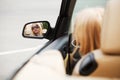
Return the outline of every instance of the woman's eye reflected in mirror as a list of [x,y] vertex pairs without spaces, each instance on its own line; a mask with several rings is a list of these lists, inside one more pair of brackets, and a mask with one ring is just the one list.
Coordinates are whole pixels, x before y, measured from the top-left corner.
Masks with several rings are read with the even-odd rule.
[[25,25],[24,32],[23,36],[24,35],[26,37],[38,37],[43,38],[46,33],[47,33],[49,26],[50,25],[46,22],[35,22],[31,23],[27,23],[29,24]]

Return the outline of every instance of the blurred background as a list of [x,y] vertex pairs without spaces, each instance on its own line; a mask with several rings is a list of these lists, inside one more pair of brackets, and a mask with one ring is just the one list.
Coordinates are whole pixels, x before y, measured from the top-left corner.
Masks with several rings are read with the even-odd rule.
[[23,49],[30,48],[38,46],[41,46],[49,40],[43,39],[31,39],[23,38],[22,35],[22,31],[24,24],[28,23],[26,22],[37,21],[42,21],[46,20],[50,22],[52,28],[53,27],[54,27],[58,16],[59,14],[61,2],[63,0],[0,0],[0,52],[12,51],[17,50]]

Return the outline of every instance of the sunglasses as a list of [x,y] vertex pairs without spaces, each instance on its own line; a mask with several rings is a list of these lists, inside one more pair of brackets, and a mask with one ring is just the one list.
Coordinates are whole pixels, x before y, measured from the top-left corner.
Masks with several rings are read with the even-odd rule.
[[72,43],[72,46],[76,48],[80,48],[80,44],[76,45],[76,40],[72,40],[71,45]]

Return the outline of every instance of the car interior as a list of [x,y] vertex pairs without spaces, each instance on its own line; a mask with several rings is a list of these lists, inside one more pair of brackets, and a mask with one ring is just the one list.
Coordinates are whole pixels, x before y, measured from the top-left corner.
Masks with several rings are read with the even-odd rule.
[[[97,50],[95,50],[84,56],[80,59],[73,70],[72,75],[67,75],[66,72],[64,63],[63,56],[65,57],[67,55],[63,55],[62,51],[58,50],[60,46],[62,50],[65,49],[66,46],[61,46],[67,44],[62,44],[61,43],[65,42],[66,43],[68,38],[61,37],[57,42],[55,41],[45,49],[40,53],[42,54],[37,54],[30,59],[27,64],[24,65],[21,69],[13,78],[13,80],[39,80],[41,79],[46,80],[50,79],[59,80],[67,79],[68,80],[106,80],[119,80],[120,78],[120,69],[119,71],[120,65],[120,30],[119,32],[120,28],[120,0],[112,0],[108,2],[106,7],[105,9],[105,13],[104,17],[103,22],[101,33],[101,48]],[[54,43],[58,43],[59,42],[61,45],[54,45]],[[53,45],[57,47],[54,50],[53,47],[52,49]]]
[[119,11],[120,6],[120,2],[119,0],[113,1],[115,0],[111,1],[110,1],[106,8],[104,16],[103,24],[102,28],[101,37],[101,48],[92,52],[89,52],[91,53],[87,55],[78,62],[73,72],[73,75],[84,76],[93,76],[104,77],[115,78],[119,78],[120,76],[120,69],[119,71],[120,63],[120,33],[120,9]]

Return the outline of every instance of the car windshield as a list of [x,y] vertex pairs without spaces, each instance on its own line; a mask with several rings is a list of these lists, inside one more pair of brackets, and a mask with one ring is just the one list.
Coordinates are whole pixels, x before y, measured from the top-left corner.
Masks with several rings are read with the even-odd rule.
[[55,27],[56,21],[59,14],[61,4],[62,0],[10,0],[1,0],[0,3],[0,45],[0,52],[15,50],[23,49],[28,48],[34,47],[38,45],[42,45],[48,41],[49,40],[43,39],[26,39],[22,37],[22,30],[25,23],[33,21],[49,21],[51,26],[51,27]]

